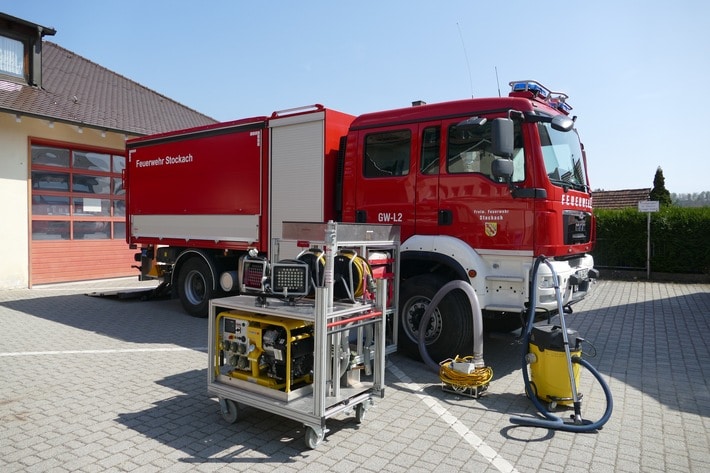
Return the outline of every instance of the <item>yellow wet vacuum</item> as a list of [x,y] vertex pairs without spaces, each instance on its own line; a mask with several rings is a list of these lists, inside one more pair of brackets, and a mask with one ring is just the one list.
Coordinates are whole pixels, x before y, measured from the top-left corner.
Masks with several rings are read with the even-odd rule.
[[[567,366],[567,358],[564,346],[564,339],[561,326],[557,325],[534,326],[530,335],[528,359],[530,374],[530,385],[533,393],[528,393],[549,404],[549,408],[553,409],[558,405],[573,406],[574,395],[570,381]],[[567,328],[567,335],[571,356],[581,358],[582,353],[581,346],[582,339],[578,335],[578,331]],[[572,367],[575,388],[580,399],[579,388],[580,365],[576,363]]]
[[[522,358],[522,370],[526,394],[544,418],[514,416],[509,419],[514,424],[574,432],[594,432],[601,428],[609,419],[613,408],[613,401],[609,387],[600,374],[592,365],[582,358],[581,339],[576,331],[566,327],[565,316],[565,307],[563,307],[558,277],[553,266],[543,255],[536,259],[532,270],[530,288],[530,301],[537,301],[537,275],[540,264],[546,264],[552,273],[558,309],[559,324],[534,326],[536,311],[535,304],[530,304],[523,334],[524,352]],[[581,413],[581,396],[579,392],[580,366],[585,367],[599,383],[606,397],[606,410],[598,421],[583,420]],[[553,408],[560,404],[573,407],[575,413],[566,421],[550,412],[542,403],[547,403],[549,408]]]

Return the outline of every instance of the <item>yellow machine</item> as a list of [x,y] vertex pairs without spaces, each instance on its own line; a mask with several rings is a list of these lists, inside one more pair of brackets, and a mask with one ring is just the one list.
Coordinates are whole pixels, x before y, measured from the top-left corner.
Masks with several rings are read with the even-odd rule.
[[[567,327],[564,314],[570,312],[563,304],[559,281],[554,265],[542,254],[537,257],[533,266],[530,279],[530,301],[537,301],[538,275],[539,266],[544,263],[551,273],[557,302],[559,325],[534,325],[537,312],[534,304],[529,305],[527,313],[527,321],[524,327],[523,338],[526,351],[522,358],[522,371],[526,393],[536,408],[544,418],[514,416],[509,419],[514,424],[573,432],[592,432],[601,428],[609,419],[614,406],[610,389],[600,373],[588,362],[582,358],[581,343],[585,340],[578,336],[578,332]],[[606,399],[606,408],[601,418],[595,422],[582,418],[581,409],[581,395],[579,391],[580,366],[584,366],[594,377],[604,392]],[[551,412],[559,403],[573,408],[574,412],[567,421]],[[546,400],[549,404],[549,410],[540,402]]]
[[[536,397],[544,402],[548,402],[553,407],[557,404],[571,406],[573,402],[572,386],[569,377],[567,360],[564,345],[563,335],[561,327],[554,325],[544,325],[534,327],[530,335],[529,350],[530,383]],[[570,355],[581,357],[581,341],[576,330],[568,329],[567,331],[570,348]],[[580,367],[579,363],[573,363],[574,382],[576,391],[579,392],[579,381]]]
[[241,313],[237,311],[220,312],[217,317],[215,354],[220,357],[216,375],[251,382],[287,393],[296,388],[312,383],[314,342],[312,324],[293,319],[265,315]]

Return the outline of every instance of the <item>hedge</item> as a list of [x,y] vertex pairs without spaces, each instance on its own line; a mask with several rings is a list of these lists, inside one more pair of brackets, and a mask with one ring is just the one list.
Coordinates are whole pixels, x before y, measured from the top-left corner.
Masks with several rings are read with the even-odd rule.
[[[704,274],[710,274],[710,207],[688,208],[670,206],[651,214],[651,271],[656,272]],[[647,215],[632,208],[620,210],[595,209],[597,242],[592,253],[595,259],[595,266],[613,268],[642,269],[646,268],[647,240]]]

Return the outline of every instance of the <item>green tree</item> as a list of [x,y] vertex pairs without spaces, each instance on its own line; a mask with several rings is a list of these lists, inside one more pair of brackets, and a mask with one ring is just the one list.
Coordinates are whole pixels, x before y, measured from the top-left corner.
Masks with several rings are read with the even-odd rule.
[[650,200],[654,200],[659,201],[661,206],[668,206],[672,205],[672,201],[670,193],[665,186],[665,177],[664,179],[662,168],[659,166],[656,171],[653,182],[654,186],[649,195]]

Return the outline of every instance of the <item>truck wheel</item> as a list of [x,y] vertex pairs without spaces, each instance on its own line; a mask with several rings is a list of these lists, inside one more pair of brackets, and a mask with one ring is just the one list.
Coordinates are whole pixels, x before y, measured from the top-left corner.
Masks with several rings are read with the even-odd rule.
[[[443,298],[431,317],[425,333],[425,343],[430,357],[437,363],[448,358],[472,354],[473,327],[471,306],[466,295],[463,291],[455,289]],[[419,357],[418,341],[420,322],[432,298],[448,281],[434,274],[425,274],[412,277],[402,282],[400,291],[399,350],[404,354],[415,358]]]
[[213,287],[213,275],[207,263],[202,259],[193,257],[186,262],[181,269],[178,278],[178,285],[179,297],[183,307],[188,314],[193,316],[203,318],[208,316],[209,300],[215,296],[215,291]]

